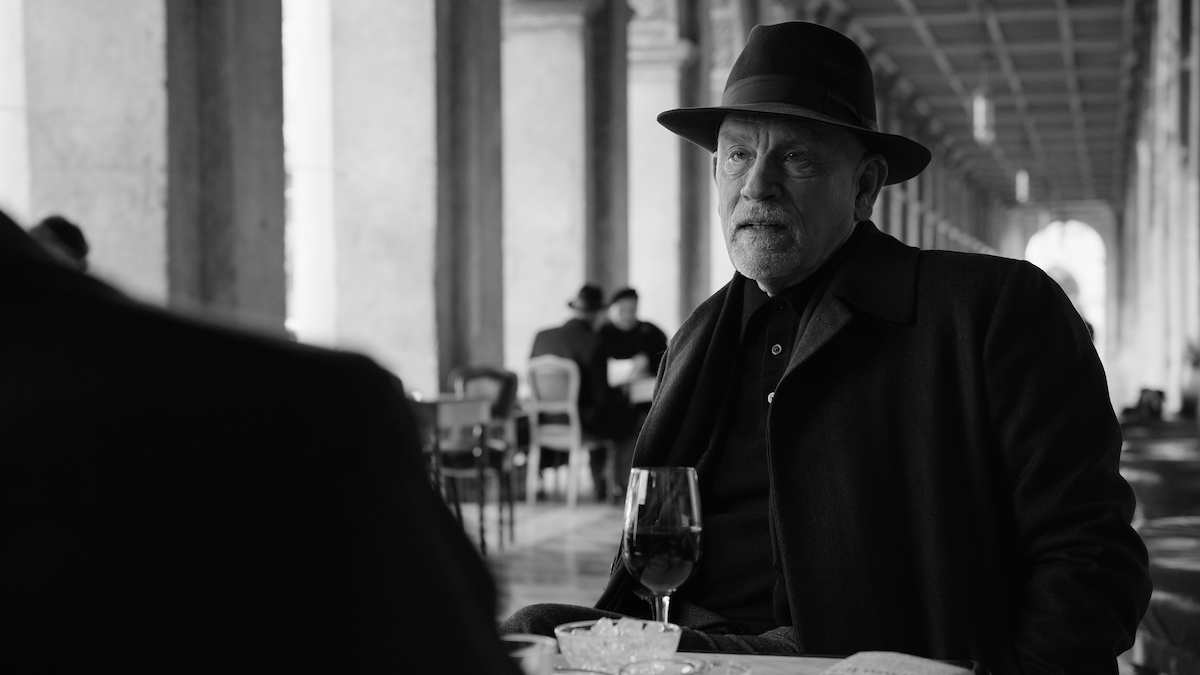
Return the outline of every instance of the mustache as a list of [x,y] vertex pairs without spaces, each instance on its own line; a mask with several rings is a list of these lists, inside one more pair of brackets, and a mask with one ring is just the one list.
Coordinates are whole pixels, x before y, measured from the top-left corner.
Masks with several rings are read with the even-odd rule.
[[750,225],[785,225],[789,219],[785,210],[779,207],[761,204],[752,204],[735,212],[732,220],[735,228]]

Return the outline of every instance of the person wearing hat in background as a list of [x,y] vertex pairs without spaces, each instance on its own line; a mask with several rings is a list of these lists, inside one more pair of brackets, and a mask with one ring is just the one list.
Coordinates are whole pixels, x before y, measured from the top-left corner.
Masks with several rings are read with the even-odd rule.
[[88,267],[87,257],[90,247],[82,231],[77,225],[60,215],[52,215],[45,218],[29,230],[29,235],[43,247],[55,261],[77,271],[86,271]]
[[[606,312],[602,292],[597,286],[589,284],[581,288],[576,298],[568,303],[573,316],[563,325],[537,332],[531,351],[530,357],[550,355],[571,359],[580,367],[580,388],[578,398],[580,421],[586,436],[607,441],[622,441],[632,432],[633,412],[626,397],[619,391],[609,386],[607,372],[607,353],[597,332]],[[589,459],[597,498],[602,501],[608,498],[605,470],[607,447],[599,446],[592,450]],[[542,453],[540,469],[555,466],[566,461],[564,453]]]
[[[700,476],[704,549],[696,571],[672,598],[672,619],[685,627],[680,649],[831,654],[883,649],[939,659],[973,661],[996,673],[1117,673],[1116,655],[1129,647],[1150,593],[1145,547],[1129,524],[1135,498],[1117,470],[1122,437],[1108,395],[1104,371],[1082,321],[1053,280],[1027,262],[989,256],[914,249],[879,231],[869,219],[881,188],[917,175],[931,157],[916,141],[877,131],[873,82],[868,60],[853,40],[817,24],[797,22],[754,27],[728,78],[721,106],[667,111],[658,118],[669,130],[711,151],[724,239],[737,272],[730,283],[698,307],[675,334],[661,369],[653,406],[636,444],[634,466],[695,465]],[[618,561],[596,609],[544,604],[519,610],[501,629],[542,632],[563,621],[601,616],[651,616],[646,593]]]
[[[629,376],[630,380],[640,377],[652,377],[657,370],[669,343],[664,332],[654,324],[638,318],[638,294],[635,289],[626,287],[615,292],[611,298],[607,310],[607,321],[601,326],[599,334],[609,359],[629,359],[632,363],[632,371]],[[651,405],[646,401],[633,404],[635,418],[632,432],[622,441],[614,444],[614,475],[616,496],[622,495],[627,487],[632,458],[633,444]]]
[[637,371],[655,373],[666,350],[668,341],[664,332],[651,322],[643,321],[638,318],[638,308],[639,296],[635,289],[626,287],[614,292],[607,309],[607,322],[601,326],[600,335],[610,358],[619,359],[637,359]]

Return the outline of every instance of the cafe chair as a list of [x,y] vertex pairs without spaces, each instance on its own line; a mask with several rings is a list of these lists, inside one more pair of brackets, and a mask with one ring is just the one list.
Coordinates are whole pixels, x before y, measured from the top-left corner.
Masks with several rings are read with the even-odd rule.
[[518,450],[516,419],[516,407],[518,384],[518,376],[513,372],[491,366],[471,365],[455,367],[449,374],[449,383],[456,396],[463,398],[483,398],[491,402],[490,417],[485,427],[483,442],[486,458],[485,473],[496,478],[498,499],[497,520],[499,543],[502,549],[504,538],[504,507],[508,508],[508,539],[511,544],[515,539],[515,460]]
[[569,508],[575,508],[578,500],[578,484],[589,463],[589,445],[585,440],[577,404],[581,378],[577,364],[569,359],[549,355],[531,358],[527,371],[530,397],[527,405],[530,425],[530,448],[527,465],[526,500],[531,507],[536,503],[541,453],[547,451],[568,453],[567,503]]
[[492,402],[485,398],[454,398],[443,396],[434,400],[414,402],[419,422],[423,422],[428,434],[427,450],[429,458],[431,478],[435,487],[453,509],[459,523],[463,524],[458,481],[465,479],[475,479],[477,488],[479,542],[481,553],[487,555],[484,509],[486,501],[486,480],[488,473],[485,429],[491,418]]

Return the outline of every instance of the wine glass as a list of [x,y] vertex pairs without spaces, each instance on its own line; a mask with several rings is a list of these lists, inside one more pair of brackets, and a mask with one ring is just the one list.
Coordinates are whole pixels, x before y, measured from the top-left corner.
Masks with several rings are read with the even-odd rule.
[[700,554],[701,517],[697,475],[693,467],[634,468],[631,473],[626,499],[622,548],[623,562],[628,572],[655,595],[655,621],[668,622],[670,596],[690,577]]

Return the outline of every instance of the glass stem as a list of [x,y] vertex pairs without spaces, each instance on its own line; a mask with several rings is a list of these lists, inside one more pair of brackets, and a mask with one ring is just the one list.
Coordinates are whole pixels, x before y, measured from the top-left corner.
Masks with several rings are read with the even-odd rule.
[[655,620],[661,622],[668,622],[670,599],[670,595],[655,595]]

